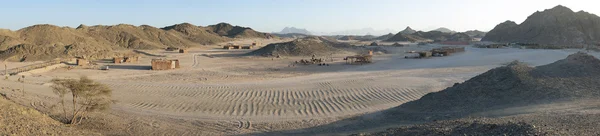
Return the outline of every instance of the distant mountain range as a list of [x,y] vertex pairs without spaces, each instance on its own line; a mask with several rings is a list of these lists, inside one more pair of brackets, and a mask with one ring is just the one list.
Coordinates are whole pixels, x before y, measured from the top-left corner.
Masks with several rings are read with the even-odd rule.
[[508,21],[501,23],[483,37],[482,41],[505,42],[519,42],[567,46],[582,45],[588,45],[593,44],[600,45],[600,17],[596,15],[583,11],[575,12],[564,6],[559,5],[553,8],[542,11],[538,11],[529,16],[523,23],[519,24],[512,21]]
[[292,27],[286,27],[281,31],[277,33],[280,34],[298,34],[311,35],[311,32],[307,31],[309,30],[303,29]]
[[442,27],[434,30],[430,30],[433,31],[438,31],[446,33],[455,33],[457,32],[444,27]]
[[315,35],[326,35],[330,36],[339,35],[351,36],[349,35],[358,36],[373,35],[378,36],[383,35],[394,32],[396,31],[389,29],[380,30],[376,30],[372,28],[355,29],[345,30],[333,32],[313,32],[306,30],[308,29],[304,29],[293,27],[285,27],[282,31],[278,32],[274,32],[273,34],[294,34]]

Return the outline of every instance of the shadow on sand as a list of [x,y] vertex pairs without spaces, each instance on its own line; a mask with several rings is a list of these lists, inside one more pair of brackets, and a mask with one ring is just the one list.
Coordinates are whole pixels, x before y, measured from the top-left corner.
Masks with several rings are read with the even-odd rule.
[[135,65],[109,65],[109,68],[112,69],[121,69],[136,70],[151,70],[152,68],[151,66]]
[[425,123],[425,121],[413,121],[395,118],[387,116],[382,112],[376,112],[368,114],[354,117],[333,122],[328,124],[317,126],[301,129],[279,131],[271,132],[267,132],[261,133],[261,132],[250,134],[248,135],[269,136],[275,136],[284,135],[288,136],[301,135],[324,135],[328,136],[335,135],[348,135],[367,132],[380,131],[390,128]]
[[153,54],[138,50],[133,50],[133,52],[145,55],[155,57],[167,57],[164,55],[159,55]]

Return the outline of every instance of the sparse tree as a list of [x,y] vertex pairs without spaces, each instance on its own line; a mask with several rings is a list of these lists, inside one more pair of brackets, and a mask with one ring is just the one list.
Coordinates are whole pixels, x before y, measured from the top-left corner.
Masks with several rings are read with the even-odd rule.
[[[90,112],[108,109],[113,102],[112,98],[112,90],[108,86],[94,81],[84,76],[82,76],[79,80],[73,79],[54,79],[51,81],[54,85],[52,86],[54,93],[58,95],[60,99],[59,103],[62,108],[65,120],[71,124],[76,125],[81,123],[83,117],[85,117],[88,112]],[[69,107],[68,98],[69,94],[71,97],[71,103],[72,107]]]

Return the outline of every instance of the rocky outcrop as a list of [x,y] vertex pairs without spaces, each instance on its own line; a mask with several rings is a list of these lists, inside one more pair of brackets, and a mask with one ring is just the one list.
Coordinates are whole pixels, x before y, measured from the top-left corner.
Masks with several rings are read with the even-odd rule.
[[550,9],[540,12],[536,12],[528,17],[523,23],[519,24],[512,21],[507,21],[498,25],[492,30],[486,34],[482,41],[505,42],[515,42],[532,43],[554,45],[570,46],[581,45],[598,44],[600,40],[600,17],[583,11],[575,12],[566,7],[560,5]]
[[403,34],[412,34],[417,32],[418,31],[411,29],[413,28],[407,27],[403,30],[399,32]]

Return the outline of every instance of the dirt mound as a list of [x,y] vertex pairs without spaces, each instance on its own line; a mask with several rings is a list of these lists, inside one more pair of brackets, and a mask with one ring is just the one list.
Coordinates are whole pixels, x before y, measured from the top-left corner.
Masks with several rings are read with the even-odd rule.
[[[93,26],[80,25],[76,28],[60,27],[46,24],[27,27],[14,32],[9,30],[0,30],[0,59],[7,59],[11,61],[24,61],[47,60],[62,57],[75,57],[100,58],[113,57],[112,50],[133,49],[157,49],[169,47],[177,47],[181,48],[198,46],[229,41],[233,39],[224,36],[231,36],[237,38],[272,38],[269,34],[257,32],[251,29],[237,26],[234,27],[228,24],[223,23],[215,26],[215,28],[209,27],[205,28],[192,25],[188,23],[184,23],[166,27],[161,29],[146,25],[136,26],[125,24],[106,26],[101,25]],[[223,36],[219,35],[224,32]]]
[[566,7],[560,5],[550,9],[536,12],[529,16],[525,21],[520,24],[511,21],[507,21],[498,25],[483,37],[482,41],[505,42],[512,42],[531,43],[557,45],[566,46],[564,47],[591,44],[596,44],[600,43],[600,17],[583,11],[575,12]]
[[551,64],[546,65],[533,68],[519,62],[514,62],[506,66],[495,68],[462,83],[438,92],[427,94],[418,100],[406,103],[390,110],[391,115],[398,113],[402,114],[406,113],[439,114],[446,116],[460,116],[471,113],[516,106],[522,106],[552,102],[573,100],[592,99],[600,98],[600,83],[600,70],[597,69],[600,65],[600,61],[592,56],[584,53],[576,53],[564,59]]
[[99,135],[101,134],[82,131],[72,127],[68,127],[35,110],[21,106],[9,101],[4,98],[0,97],[0,109],[2,109],[2,112],[0,112],[0,135]]
[[310,36],[312,37],[308,37],[294,40],[289,42],[279,43],[270,44],[262,48],[249,53],[248,55],[262,55],[267,54],[287,56],[300,56],[323,55],[327,55],[339,53],[343,52],[342,50],[338,49],[339,43],[337,43],[321,37],[316,37]]
[[535,126],[527,123],[522,122],[514,123],[515,122],[498,121],[487,119],[477,119],[473,120],[469,119],[460,119],[462,120],[457,120],[439,121],[423,124],[411,126],[407,126],[398,128],[392,128],[385,131],[375,133],[365,134],[355,134],[352,136],[379,136],[383,135],[392,136],[417,136],[430,136],[449,135],[453,136],[464,135],[480,135],[485,136],[508,135],[537,135],[544,134],[535,129]]

